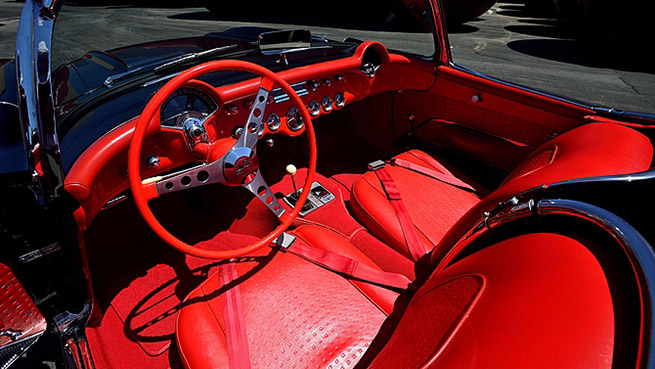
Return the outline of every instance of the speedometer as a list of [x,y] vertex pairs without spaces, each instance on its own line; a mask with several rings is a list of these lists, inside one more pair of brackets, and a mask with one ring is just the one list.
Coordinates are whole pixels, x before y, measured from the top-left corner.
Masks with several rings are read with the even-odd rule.
[[208,116],[216,111],[218,107],[217,103],[213,99],[200,89],[189,87],[184,87],[176,90],[162,105],[161,110],[161,125],[166,126],[180,126],[183,122],[179,121],[181,117],[188,115],[188,113],[194,113],[199,114],[203,117]]

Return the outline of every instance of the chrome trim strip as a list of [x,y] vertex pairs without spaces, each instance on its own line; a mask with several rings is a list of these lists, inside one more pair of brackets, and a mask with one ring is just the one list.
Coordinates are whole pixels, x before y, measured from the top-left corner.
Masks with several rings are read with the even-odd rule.
[[0,369],[4,369],[9,368],[30,348],[44,335],[45,331],[39,333],[22,338],[17,339],[1,347],[0,348],[0,355],[5,355],[8,351],[18,347],[15,353],[7,357],[5,357],[4,362],[0,362]]
[[644,180],[651,179],[655,179],[655,170],[651,170],[643,172],[637,173],[616,175],[604,176],[591,177],[581,178],[571,180],[556,182],[550,185],[552,187],[563,184],[571,185],[572,184],[590,183],[601,182],[628,182]]
[[182,73],[182,71],[164,76],[145,82],[139,86],[143,88],[150,86],[166,80],[171,79]]
[[[283,92],[281,88],[277,88],[272,91],[273,101],[275,104],[290,100],[288,95]],[[296,92],[298,96],[304,96],[310,94],[306,87],[306,82],[300,82],[290,85]]]
[[0,101],[0,105],[5,105],[17,108],[18,108],[20,107],[16,104],[6,101]]

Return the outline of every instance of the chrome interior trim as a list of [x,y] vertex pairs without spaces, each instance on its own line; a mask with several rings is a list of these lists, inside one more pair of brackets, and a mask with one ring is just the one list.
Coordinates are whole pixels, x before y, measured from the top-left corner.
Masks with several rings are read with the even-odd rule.
[[164,76],[145,82],[144,83],[139,86],[141,87],[147,87],[158,83],[164,81],[171,79],[182,73],[182,71]]
[[[272,93],[274,103],[280,103],[286,101],[290,99],[288,95],[283,92],[281,88],[275,88]],[[298,96],[304,96],[310,94],[306,87],[306,82],[300,82],[290,85],[296,92]]]

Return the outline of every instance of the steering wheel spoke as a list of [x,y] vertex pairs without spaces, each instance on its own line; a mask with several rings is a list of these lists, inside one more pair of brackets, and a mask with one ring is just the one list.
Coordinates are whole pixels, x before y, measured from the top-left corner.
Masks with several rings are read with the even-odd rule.
[[270,189],[268,185],[261,174],[262,173],[258,170],[254,178],[249,183],[242,185],[250,191],[263,203],[268,207],[271,212],[279,218],[284,214],[285,210],[281,205],[275,196]]
[[247,147],[254,150],[260,133],[265,129],[265,125],[263,121],[264,112],[266,107],[269,95],[274,83],[270,78],[262,77],[259,87],[258,92],[251,109],[243,132],[237,141],[236,146],[239,147]]
[[222,159],[208,164],[204,164],[164,176],[143,180],[150,181],[156,188],[157,192],[160,196],[167,193],[175,192],[214,183],[224,183],[225,179],[222,168]]

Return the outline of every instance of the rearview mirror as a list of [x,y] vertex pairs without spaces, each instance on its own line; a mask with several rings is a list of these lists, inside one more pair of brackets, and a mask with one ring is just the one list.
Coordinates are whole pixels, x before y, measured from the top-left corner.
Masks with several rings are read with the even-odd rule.
[[298,30],[284,30],[261,33],[259,36],[259,47],[262,54],[267,55],[278,54],[310,48],[311,44],[312,36],[310,31],[306,29],[300,29]]

